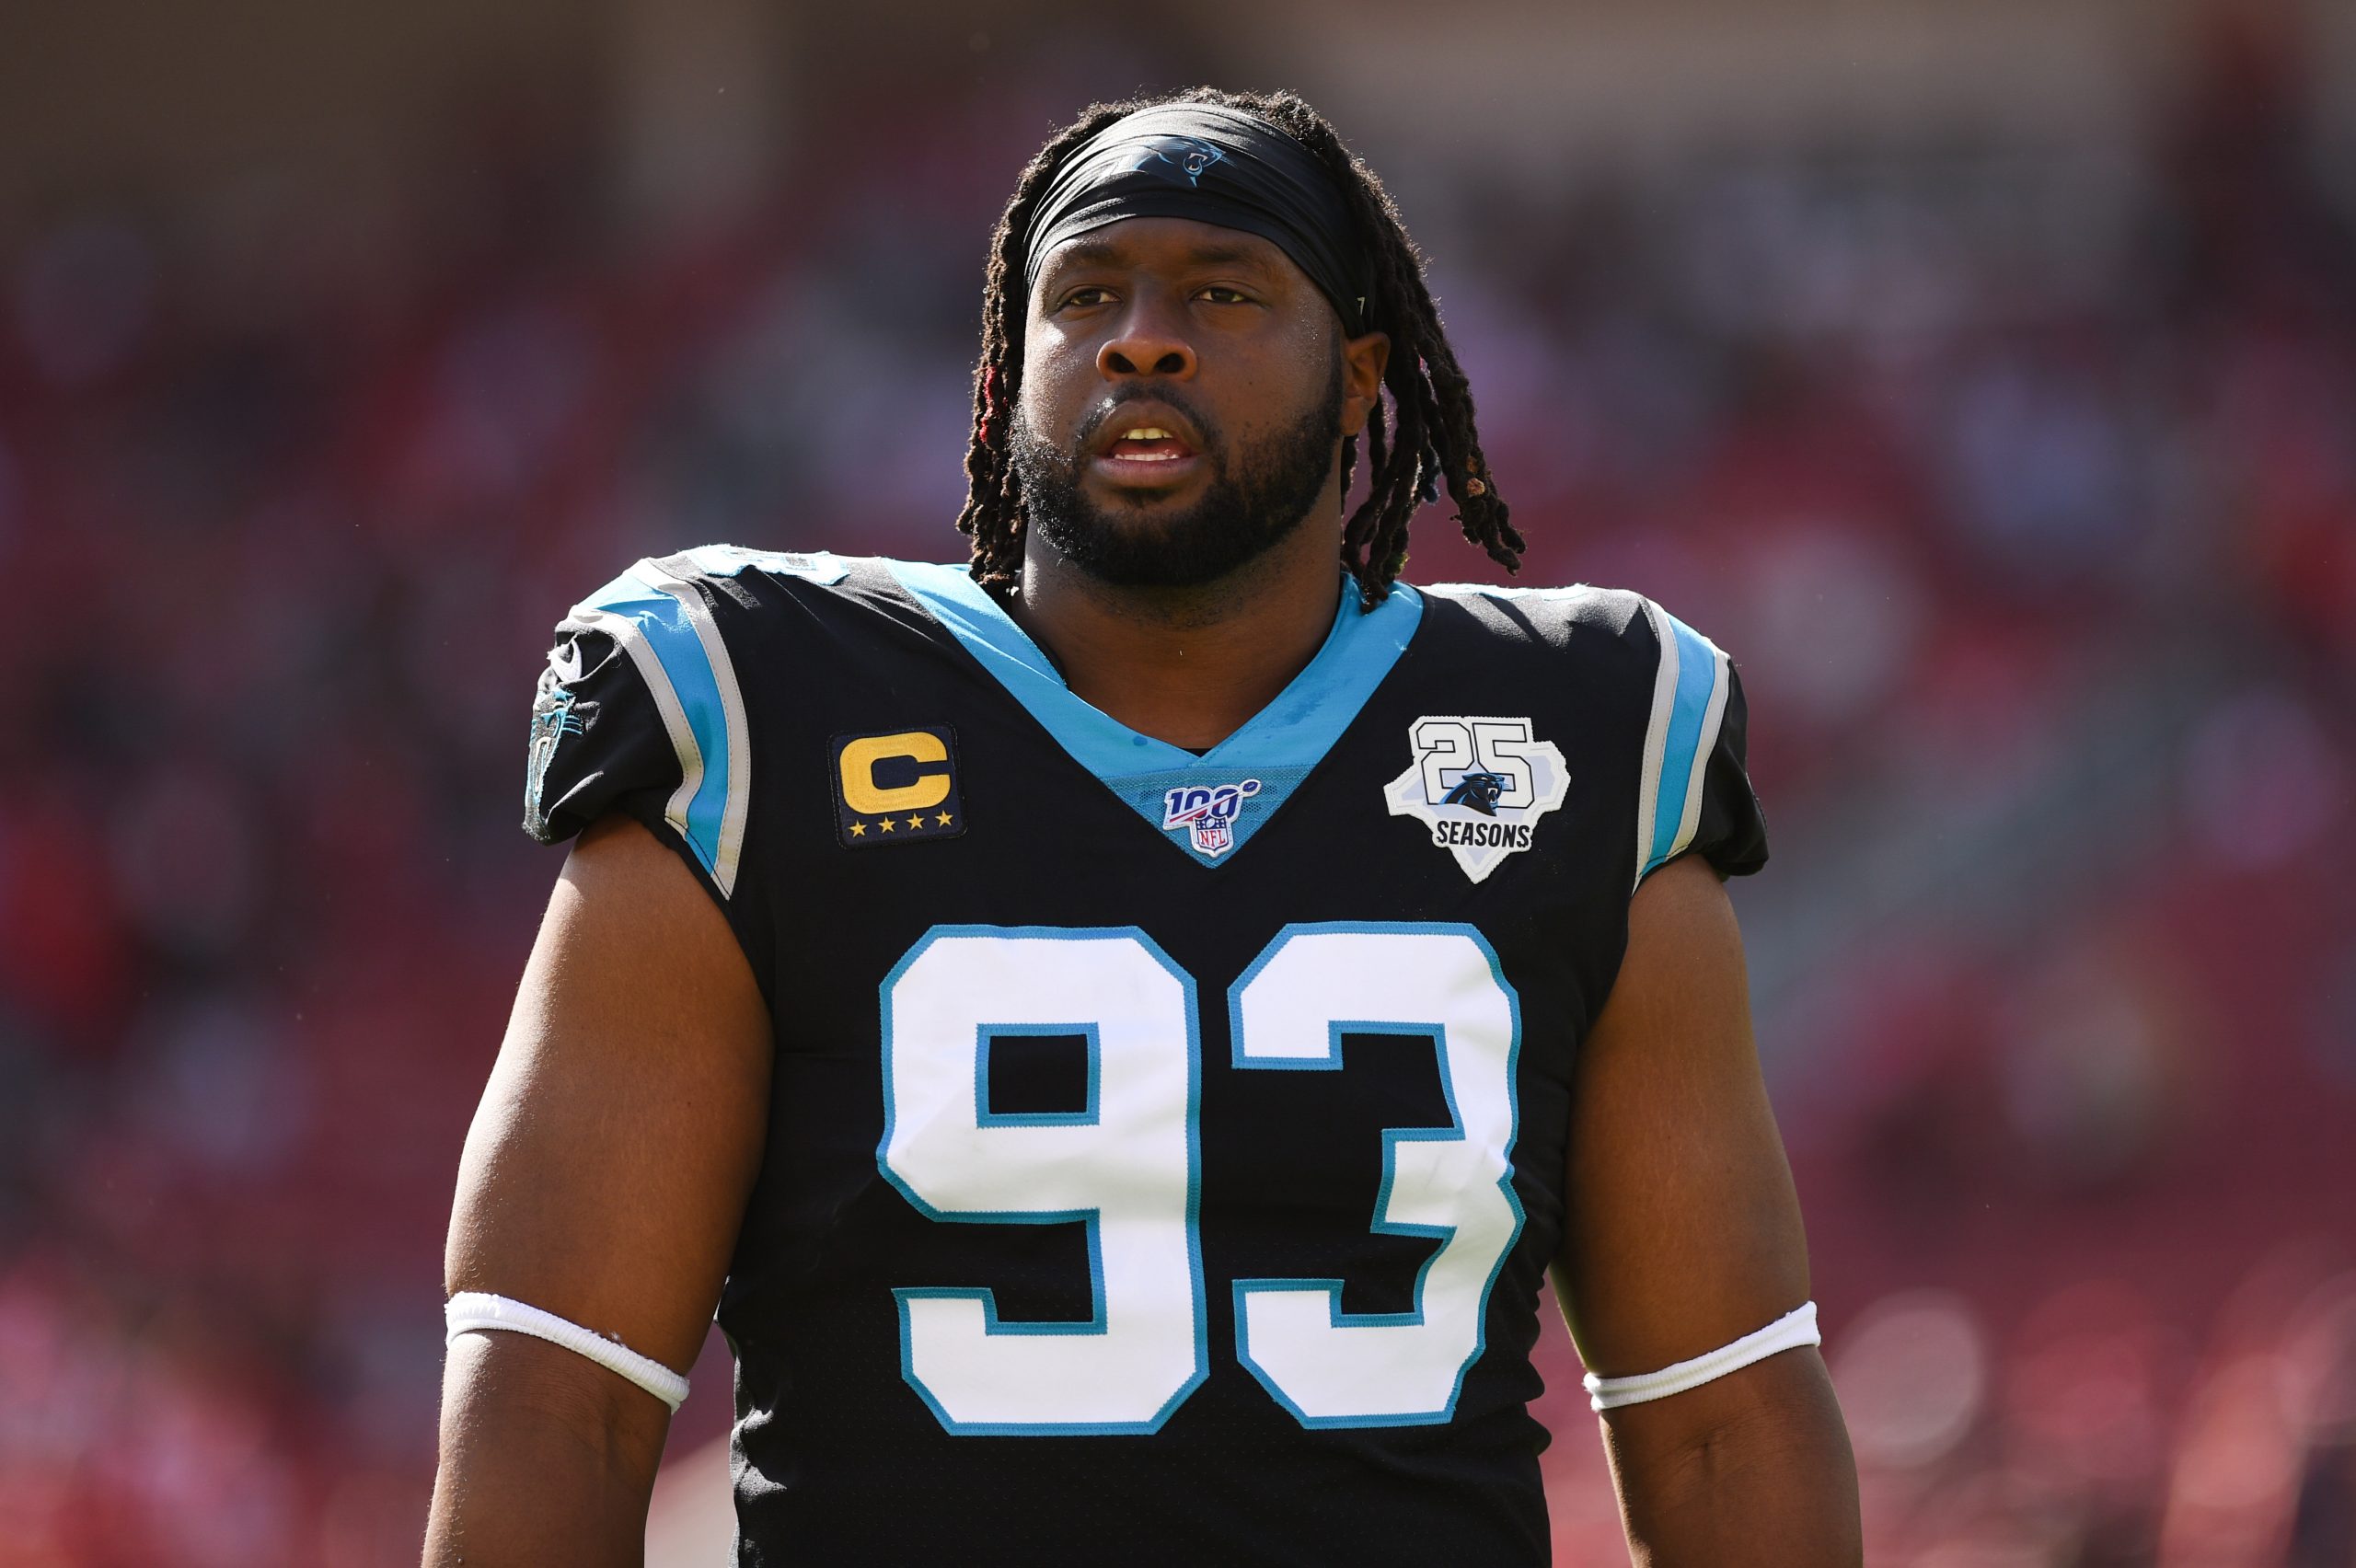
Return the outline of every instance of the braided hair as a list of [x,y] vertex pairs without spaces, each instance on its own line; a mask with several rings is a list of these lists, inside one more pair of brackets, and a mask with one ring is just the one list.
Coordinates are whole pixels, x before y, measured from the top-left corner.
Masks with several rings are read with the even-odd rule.
[[[1409,525],[1419,504],[1437,502],[1444,485],[1466,538],[1511,573],[1524,548],[1480,448],[1472,398],[1424,279],[1424,263],[1381,182],[1317,111],[1291,92],[1238,94],[1200,86],[1165,98],[1096,104],[1049,140],[1026,167],[993,234],[986,276],[981,351],[975,379],[973,435],[966,460],[969,491],[956,525],[971,536],[973,578],[983,584],[1011,585],[1019,577],[1026,514],[1009,444],[1028,306],[1023,248],[1034,212],[1057,168],[1072,151],[1130,112],[1165,102],[1207,102],[1254,115],[1293,136],[1324,166],[1345,196],[1372,263],[1373,279],[1365,311],[1369,329],[1388,333],[1392,349],[1383,377],[1390,409],[1379,396],[1365,432],[1370,492],[1345,521],[1339,552],[1369,610],[1382,600],[1405,562]],[[1357,437],[1343,443],[1342,482],[1346,495],[1357,460]]]

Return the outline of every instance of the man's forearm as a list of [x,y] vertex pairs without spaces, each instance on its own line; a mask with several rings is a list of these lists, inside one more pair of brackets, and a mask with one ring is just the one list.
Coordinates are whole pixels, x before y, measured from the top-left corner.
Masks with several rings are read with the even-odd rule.
[[424,1568],[512,1568],[559,1562],[588,1568],[637,1568],[641,1562],[647,1505],[668,1422],[667,1412],[653,1398],[568,1351],[537,1340],[505,1333],[461,1336],[452,1347],[445,1382],[439,1464],[424,1552]]
[[1642,1568],[1852,1568],[1863,1560],[1854,1464],[1842,1419],[1820,1360],[1813,1350],[1780,1355],[1739,1373],[1653,1406],[1639,1405],[1611,1412],[1603,1424],[1634,1561]]

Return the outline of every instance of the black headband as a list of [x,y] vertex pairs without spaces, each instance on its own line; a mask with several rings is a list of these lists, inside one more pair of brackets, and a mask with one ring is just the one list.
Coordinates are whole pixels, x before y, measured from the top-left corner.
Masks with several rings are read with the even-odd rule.
[[1046,253],[1064,241],[1125,218],[1149,216],[1192,219],[1259,236],[1280,248],[1334,305],[1351,336],[1362,335],[1372,270],[1343,193],[1319,159],[1292,136],[1258,117],[1215,104],[1188,102],[1150,107],[1123,118],[1076,149],[1056,171],[1034,212],[1025,243],[1025,287],[1034,286]]

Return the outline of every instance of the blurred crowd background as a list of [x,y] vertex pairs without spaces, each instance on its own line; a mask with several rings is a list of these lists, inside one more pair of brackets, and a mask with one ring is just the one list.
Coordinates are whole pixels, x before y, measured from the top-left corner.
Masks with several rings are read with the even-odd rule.
[[[425,0],[403,8],[19,0],[0,13],[0,1565],[376,1565],[414,1562],[431,1474],[440,1346],[439,1243],[459,1145],[557,860],[518,833],[529,693],[551,623],[631,556],[705,541],[953,559],[985,235],[1023,160],[1088,99],[1197,81],[1303,89],[1387,177],[1421,243],[1530,556],[1525,580],[1637,587],[1714,636],[1742,664],[1775,863],[1735,893],[1750,940],[1762,1051],[1807,1208],[1829,1358],[1855,1436],[1876,1564],[2344,1568],[2356,1562],[2356,6],[2162,0],[1585,0],[1556,6],[895,6],[872,17],[746,0]],[[1575,1358],[1558,1331],[1544,1346],[1559,1561],[1623,1560]],[[725,1356],[708,1351],[672,1447],[686,1457],[725,1431]],[[1420,524],[1411,579],[1491,576],[1437,512]],[[710,1463],[665,1483],[663,1529],[708,1528]]]

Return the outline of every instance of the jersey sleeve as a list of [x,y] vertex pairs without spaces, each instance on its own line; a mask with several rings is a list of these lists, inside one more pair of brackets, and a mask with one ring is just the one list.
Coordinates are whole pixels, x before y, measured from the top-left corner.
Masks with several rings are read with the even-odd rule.
[[537,687],[530,726],[523,829],[544,845],[571,839],[610,811],[629,814],[680,856],[722,908],[749,954],[760,951],[744,862],[752,760],[745,705],[725,640],[694,573],[673,570],[674,562],[641,561],[578,605],[556,627],[554,644]]
[[1637,881],[1680,854],[1700,852],[1722,876],[1748,875],[1761,869],[1769,857],[1764,818],[1747,772],[1745,755],[1747,711],[1739,677],[1728,657],[1709,640],[1646,599],[1640,617],[1650,625],[1658,650],[1641,775],[1637,830]]

